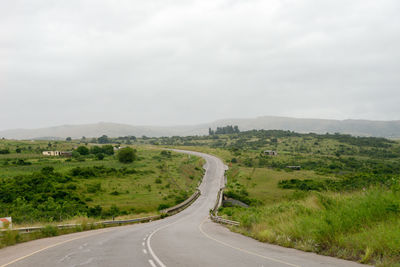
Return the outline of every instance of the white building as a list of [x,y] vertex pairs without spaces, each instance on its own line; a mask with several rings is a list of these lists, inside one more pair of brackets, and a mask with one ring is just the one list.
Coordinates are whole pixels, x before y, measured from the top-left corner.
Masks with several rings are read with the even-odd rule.
[[44,151],[41,153],[45,156],[71,156],[72,154],[71,152],[59,151]]
[[266,150],[262,152],[264,153],[262,154],[272,156],[276,156],[279,154],[275,151],[271,150]]

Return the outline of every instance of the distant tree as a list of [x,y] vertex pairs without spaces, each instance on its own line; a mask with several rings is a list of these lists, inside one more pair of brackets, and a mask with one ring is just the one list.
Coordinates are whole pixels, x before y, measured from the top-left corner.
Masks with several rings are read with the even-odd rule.
[[21,148],[16,148],[16,153],[21,153],[22,149],[21,151]]
[[97,155],[96,153],[96,158],[99,160],[103,160],[105,156],[104,155],[103,153],[98,153]]
[[209,128],[209,133],[210,135],[219,134],[227,134],[240,133],[240,131],[237,125],[234,126],[230,125],[226,125],[228,126],[220,127],[216,127],[218,128],[214,131]]
[[96,154],[103,153],[103,149],[99,146],[92,146],[90,149],[90,153],[92,154]]
[[101,152],[107,155],[113,155],[114,153],[114,149],[112,145],[105,145],[103,146],[102,147],[102,151],[104,152]]
[[209,135],[214,135],[214,131],[210,128],[209,129]]
[[119,161],[122,163],[132,163],[136,158],[136,150],[133,149],[129,147],[124,148],[120,149],[117,156]]
[[89,150],[86,146],[79,146],[76,151],[79,152],[80,155],[88,155],[90,151]]
[[10,154],[10,150],[7,148],[3,148],[5,149],[0,149],[0,154]]
[[74,150],[73,152],[72,150],[72,157],[76,159],[80,157],[80,153],[78,151]]
[[67,137],[66,140],[67,141],[69,142],[73,140],[72,139],[71,137]]
[[110,142],[110,140],[107,135],[103,135],[97,139],[98,143],[103,144],[111,143]]

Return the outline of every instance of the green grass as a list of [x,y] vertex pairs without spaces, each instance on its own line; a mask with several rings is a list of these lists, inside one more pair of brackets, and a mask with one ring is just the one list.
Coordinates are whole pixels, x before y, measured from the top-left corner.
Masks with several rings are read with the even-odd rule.
[[289,198],[293,195],[293,190],[286,190],[278,187],[278,183],[280,180],[299,179],[326,179],[326,177],[316,174],[314,172],[305,170],[301,171],[290,171],[290,172],[265,168],[255,168],[241,167],[234,165],[230,167],[227,173],[228,179],[228,185],[231,183],[237,182],[245,187],[251,197],[261,201],[264,204],[269,204]]
[[[275,243],[280,245],[380,266],[400,266],[400,196],[398,192],[400,177],[400,142],[376,138],[359,138],[343,135],[325,135],[299,134],[280,131],[251,131],[238,134],[200,137],[157,139],[160,144],[174,145],[178,147],[213,154],[221,158],[230,168],[227,173],[228,183],[225,193],[249,204],[249,208],[231,207],[220,208],[220,215],[240,222],[240,227],[232,227],[233,230],[265,242]],[[284,180],[297,181],[299,186],[293,186],[288,190],[278,186],[279,182]],[[275,157],[263,156],[260,152],[266,149],[277,150],[279,155]],[[285,168],[289,165],[301,165],[301,171],[289,171]],[[304,186],[303,180],[308,180],[308,186]]]
[[[80,159],[42,156],[40,151],[32,152],[27,150],[27,145],[33,150],[38,147],[42,147],[48,142],[14,141],[7,141],[1,140],[0,146],[11,148],[19,146],[23,153],[12,153],[0,156],[0,181],[6,183],[12,179],[18,179],[21,175],[25,176],[34,173],[40,173],[44,167],[54,167],[54,172],[68,178],[66,181],[54,185],[61,190],[76,194],[89,208],[99,206],[103,209],[105,219],[111,215],[110,210],[117,208],[117,215],[124,216],[142,214],[148,215],[157,213],[160,206],[169,207],[181,202],[192,194],[197,187],[203,175],[203,159],[194,156],[190,156],[180,153],[162,154],[160,149],[147,146],[136,146],[138,159],[130,164],[120,163],[115,156],[107,156],[102,160],[97,160],[94,155],[85,156]],[[25,210],[32,211],[32,208],[25,207],[17,201],[10,203],[4,203],[0,202],[0,217],[12,215],[18,224],[36,223],[38,219],[34,219]],[[74,168],[92,168],[99,165],[109,170],[111,174],[104,174],[88,177],[73,176],[71,172]],[[46,222],[72,219],[70,210],[66,213],[61,211],[58,216],[50,215],[42,216],[40,220]],[[78,144],[58,141],[56,146],[67,150],[71,149]],[[20,158],[32,164],[22,166],[15,163]],[[56,200],[53,206],[62,205],[62,199]],[[47,199],[47,196],[35,195],[33,199],[42,198]],[[52,209],[49,206],[40,206],[40,209]],[[132,170],[132,172],[124,173],[118,170]],[[77,216],[85,216],[85,214],[77,214]],[[17,213],[16,207],[21,207]],[[12,195],[13,200],[18,196]],[[48,201],[42,203],[47,205]],[[39,204],[43,201],[39,199]]]
[[228,215],[242,224],[235,230],[264,242],[268,242],[318,253],[383,266],[399,266],[391,264],[400,261],[400,255],[399,251],[400,243],[400,195],[377,187],[368,191],[348,194],[327,194],[313,193],[299,201],[285,201],[267,206],[253,207],[249,209],[237,208],[222,208],[220,214]]

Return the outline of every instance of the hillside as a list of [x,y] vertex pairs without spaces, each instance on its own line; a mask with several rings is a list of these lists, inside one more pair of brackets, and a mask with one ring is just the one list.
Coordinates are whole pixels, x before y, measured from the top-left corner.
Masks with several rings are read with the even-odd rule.
[[241,130],[262,129],[269,130],[274,129],[295,131],[302,133],[333,133],[337,132],[359,136],[371,136],[393,138],[400,138],[400,121],[381,121],[359,120],[336,120],[314,119],[306,119],[283,117],[265,116],[256,118],[242,119],[227,119],[219,120],[209,123],[194,125],[186,125],[165,127],[155,126],[137,126],[125,124],[110,123],[102,122],[94,124],[72,125],[65,125],[47,128],[33,129],[16,129],[0,131],[0,136],[9,139],[55,139],[59,138],[63,139],[69,136],[73,138],[79,138],[83,136],[90,137],[97,137],[104,134],[111,137],[124,136],[141,136],[145,135],[151,137],[170,136],[207,135],[209,126],[214,129],[218,126],[231,125],[238,125]]

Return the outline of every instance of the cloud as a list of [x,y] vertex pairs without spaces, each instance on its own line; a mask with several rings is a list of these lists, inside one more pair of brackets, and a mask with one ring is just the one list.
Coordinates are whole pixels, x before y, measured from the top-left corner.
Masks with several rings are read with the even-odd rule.
[[248,1],[232,0],[199,1],[195,0],[155,1],[40,1],[10,1],[3,3],[0,12],[0,90],[1,98],[0,113],[1,129],[20,127],[39,127],[57,124],[109,121],[137,124],[182,124],[203,122],[226,117],[250,117],[262,115],[281,115],[303,117],[334,118],[398,119],[399,109],[395,99],[400,99],[399,81],[400,59],[399,13],[400,5],[396,0],[373,1],[369,0],[337,1],[295,0]]

